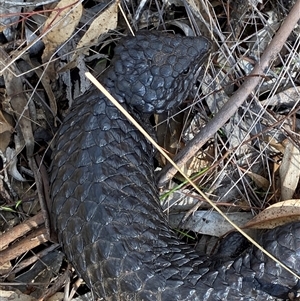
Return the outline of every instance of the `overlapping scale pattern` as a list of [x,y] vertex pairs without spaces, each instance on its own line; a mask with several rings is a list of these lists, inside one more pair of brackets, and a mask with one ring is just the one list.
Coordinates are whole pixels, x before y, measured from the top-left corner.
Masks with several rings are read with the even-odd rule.
[[[285,298],[290,291],[296,290],[299,286],[297,279],[289,274],[259,251],[251,247],[236,259],[214,258],[199,255],[190,247],[181,242],[170,228],[160,207],[153,169],[153,148],[132,125],[99,91],[94,90],[74,101],[74,105],[57,134],[51,170],[52,225],[57,232],[59,241],[68,259],[94,293],[108,301],[194,301],[223,300],[228,301],[275,300],[274,295]],[[198,70],[210,48],[210,42],[202,37],[185,37],[160,33],[139,32],[135,37],[125,37],[115,49],[115,56],[102,81],[110,91],[129,111],[136,110],[147,113],[160,112],[168,109],[184,100],[198,75]],[[263,239],[264,246],[296,271],[300,271],[300,225],[296,223],[268,232]]]

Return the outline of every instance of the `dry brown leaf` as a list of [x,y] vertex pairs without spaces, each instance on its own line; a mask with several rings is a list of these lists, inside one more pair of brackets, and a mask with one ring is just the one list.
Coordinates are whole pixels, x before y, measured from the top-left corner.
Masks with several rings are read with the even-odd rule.
[[292,143],[288,142],[286,145],[283,158],[280,166],[279,170],[281,185],[281,196],[282,200],[287,200],[292,198],[294,194],[298,184],[300,175],[300,153],[298,148]]
[[76,51],[72,59],[72,60],[76,60],[76,59],[80,54],[84,54],[89,49],[87,48],[95,44],[96,44],[100,35],[106,33],[111,29],[115,29],[117,25],[118,15],[118,8],[117,1],[112,4],[97,17],[91,24],[89,28],[79,42],[77,46]]
[[198,173],[203,170],[208,168],[206,167],[211,165],[209,164],[212,163],[208,161],[208,158],[204,158],[194,156],[189,160],[186,163],[183,167],[183,170],[186,175],[190,177],[191,176],[194,174]]
[[[31,121],[27,99],[26,95],[24,91],[23,82],[23,78],[15,76],[14,74],[20,74],[19,70],[15,64],[12,64],[9,71],[7,68],[3,73],[4,80],[6,89],[6,93],[8,101],[6,101],[10,103],[15,115],[18,119],[18,122],[20,126],[27,149],[27,154],[32,156],[34,144],[33,129],[32,131]],[[4,65],[8,58],[8,54],[3,50],[5,49],[0,48],[0,62]]]
[[270,183],[267,179],[260,175],[252,172],[248,170],[246,170],[240,167],[240,169],[252,179],[256,185],[256,186],[265,190],[266,190],[270,187]]
[[10,132],[14,131],[12,126],[7,120],[4,116],[1,110],[0,113],[0,134],[1,134],[7,131]]
[[69,38],[70,38],[75,29],[79,22],[81,17],[83,8],[81,2],[74,0],[61,0],[54,9],[45,23],[44,28],[45,31],[48,31],[46,35],[42,38],[45,45],[45,49],[43,55],[43,60],[44,62],[48,60],[57,48]]
[[0,149],[2,152],[6,152],[5,151],[10,142],[12,133],[14,129],[12,125],[5,117],[2,112],[1,110],[0,112]]
[[269,143],[269,145],[273,147],[277,150],[282,153],[284,153],[285,149],[284,145],[283,144],[278,142],[274,137],[267,136],[263,139],[268,143]]
[[0,134],[0,151],[2,151],[4,153],[11,140],[11,135],[13,135],[9,132],[7,131],[5,132]]
[[295,199],[293,200],[288,200],[280,202],[270,206],[259,214],[249,222],[244,226],[248,228],[267,229],[271,229],[278,226],[294,221],[300,221],[300,199]]

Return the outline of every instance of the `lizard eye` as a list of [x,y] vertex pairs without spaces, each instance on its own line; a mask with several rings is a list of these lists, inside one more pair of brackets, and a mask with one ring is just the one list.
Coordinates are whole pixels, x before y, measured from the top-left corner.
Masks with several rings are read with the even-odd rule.
[[185,69],[184,68],[183,75],[187,75],[189,73],[190,69],[189,67]]

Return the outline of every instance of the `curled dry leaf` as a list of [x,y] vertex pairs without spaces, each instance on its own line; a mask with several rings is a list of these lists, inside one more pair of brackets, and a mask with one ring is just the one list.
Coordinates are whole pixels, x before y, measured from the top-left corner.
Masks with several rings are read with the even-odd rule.
[[45,23],[44,29],[48,33],[43,37],[43,41],[45,45],[45,49],[42,58],[44,62],[48,60],[57,48],[59,46],[65,42],[71,36],[79,22],[82,14],[82,5],[79,1],[71,0],[61,0],[54,9]]
[[293,200],[288,200],[274,204],[265,209],[249,222],[244,226],[250,228],[263,229],[271,229],[289,222],[296,221],[300,220],[300,199],[295,199]]
[[298,148],[292,143],[289,140],[285,148],[284,154],[279,170],[281,186],[281,196],[282,200],[287,200],[292,198],[294,194],[299,181],[300,173],[300,153]]
[[17,152],[13,149],[9,147],[7,147],[6,150],[6,156],[9,163],[8,168],[9,173],[12,177],[18,181],[22,182],[26,182],[26,179],[22,177],[17,168]]
[[270,182],[264,177],[258,174],[252,172],[248,170],[246,170],[240,167],[240,169],[252,179],[256,186],[265,190],[267,190],[270,186]]

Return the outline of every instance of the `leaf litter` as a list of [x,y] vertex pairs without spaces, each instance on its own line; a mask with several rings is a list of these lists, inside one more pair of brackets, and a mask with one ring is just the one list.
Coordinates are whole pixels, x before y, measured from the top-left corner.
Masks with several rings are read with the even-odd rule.
[[[260,1],[242,1],[239,9],[227,8],[221,0],[212,4],[189,0],[185,10],[182,1],[164,1],[161,7],[141,1],[137,7],[124,1],[110,1],[103,3],[92,1],[61,0],[38,3],[22,0],[22,6],[11,6],[8,1],[3,1],[0,20],[2,38],[0,68],[2,77],[0,81],[0,132],[2,169],[0,180],[0,205],[1,221],[0,233],[14,233],[17,226],[23,227],[27,220],[47,211],[38,202],[49,200],[47,171],[51,162],[51,143],[58,126],[72,104],[73,99],[90,89],[90,83],[82,76],[87,69],[98,75],[106,67],[113,48],[120,36],[130,33],[118,4],[122,7],[129,22],[134,29],[171,30],[177,32],[192,32],[195,25],[190,24],[191,16],[196,20],[196,32],[213,39],[214,48],[194,90],[190,97],[178,111],[156,119],[161,143],[174,155],[179,151],[185,150],[185,146],[218,112],[234,92],[241,86],[272,39],[274,34],[295,2],[291,1],[284,7],[271,0],[265,7]],[[273,62],[259,85],[224,126],[185,164],[184,168],[206,195],[242,226],[257,228],[270,228],[299,218],[299,157],[298,134],[300,126],[298,114],[300,94],[299,78],[300,58],[297,49],[299,42],[299,24],[294,29],[280,54]],[[18,238],[9,235],[12,239],[0,252],[16,251],[16,257],[8,260],[1,265],[1,282],[7,284],[1,294],[12,294],[16,292],[25,300],[41,300],[60,290],[65,282],[66,274],[58,274],[65,265],[57,247],[48,240],[48,228],[42,224],[23,233]],[[209,207],[187,184],[177,185],[183,180],[178,176],[164,191],[173,190],[162,202],[175,227],[203,235],[219,236],[232,229],[224,223],[222,216],[211,211]],[[9,283],[18,279],[31,285],[15,287],[8,291]],[[27,245],[27,251],[22,248],[32,237],[41,238],[38,245]],[[27,62],[27,70],[21,69],[21,62]],[[44,272],[49,266],[53,273]],[[39,262],[45,263],[36,269]],[[76,277],[70,280],[75,285]]]

